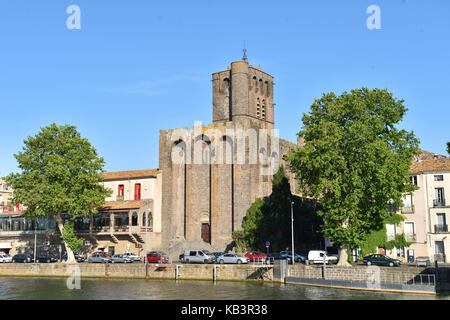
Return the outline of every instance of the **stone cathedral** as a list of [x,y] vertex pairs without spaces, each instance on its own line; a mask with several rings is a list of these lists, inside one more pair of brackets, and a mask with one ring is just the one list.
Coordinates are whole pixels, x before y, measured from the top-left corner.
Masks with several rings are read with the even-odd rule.
[[274,117],[274,77],[258,68],[250,65],[244,52],[244,60],[232,62],[226,70],[212,73],[213,93],[212,124],[165,130],[160,130],[159,149],[159,166],[162,181],[161,230],[163,249],[178,248],[198,248],[198,244],[207,244],[211,250],[223,251],[232,249],[232,232],[242,229],[242,222],[247,211],[256,198],[263,198],[271,195],[272,177],[280,165],[284,165],[290,180],[292,192],[296,190],[295,178],[289,172],[287,164],[281,157],[297,144],[278,138]]

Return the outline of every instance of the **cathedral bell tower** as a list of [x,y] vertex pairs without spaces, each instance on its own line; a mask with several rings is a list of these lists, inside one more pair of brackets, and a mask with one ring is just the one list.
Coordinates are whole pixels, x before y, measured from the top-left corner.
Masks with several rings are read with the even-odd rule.
[[213,122],[219,122],[228,121],[239,122],[244,119],[250,119],[261,128],[272,130],[274,126],[273,80],[274,77],[262,71],[261,68],[254,67],[249,64],[244,49],[244,55],[243,60],[232,62],[226,71],[217,72],[212,74],[213,88]]

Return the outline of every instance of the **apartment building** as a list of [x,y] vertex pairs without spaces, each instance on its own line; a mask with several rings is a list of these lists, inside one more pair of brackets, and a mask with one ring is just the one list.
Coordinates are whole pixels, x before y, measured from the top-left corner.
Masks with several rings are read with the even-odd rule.
[[[161,184],[159,176],[159,170],[136,170],[134,171],[110,172],[102,174],[104,179],[101,183],[106,187],[112,189],[113,193],[99,209],[98,213],[87,218],[79,217],[74,221],[74,229],[77,235],[85,240],[79,251],[88,255],[94,251],[101,251],[110,254],[130,252],[143,256],[146,250],[159,249],[161,245]],[[59,232],[53,217],[45,217],[32,221],[24,218],[22,212],[15,207],[0,213],[0,250],[12,255],[18,253],[31,253],[34,249],[35,237],[37,252],[48,252],[58,255],[63,250]],[[69,220],[69,215],[63,215],[63,222]]]
[[15,210],[10,202],[10,200],[13,194],[13,189],[7,185],[5,181],[4,180],[0,178],[0,213],[6,211],[10,211]]
[[414,209],[421,218],[419,222],[423,222],[424,226],[419,227],[426,230],[426,237],[425,242],[427,249],[428,255],[432,261],[449,262],[448,252],[450,251],[450,235],[447,221],[450,219],[450,203],[445,196],[450,195],[450,158],[440,157],[440,158],[424,160],[418,160],[413,163],[411,169],[411,179],[420,189],[414,193],[412,200]]

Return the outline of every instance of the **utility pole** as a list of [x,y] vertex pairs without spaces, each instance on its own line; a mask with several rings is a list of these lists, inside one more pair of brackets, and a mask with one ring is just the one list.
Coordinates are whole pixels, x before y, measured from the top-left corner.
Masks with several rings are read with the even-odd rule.
[[294,202],[292,200],[291,205],[291,232],[292,240],[291,238],[292,244],[291,243],[292,255],[292,263],[293,265],[295,261],[294,246],[294,232],[293,221],[294,223],[293,214],[293,206]]

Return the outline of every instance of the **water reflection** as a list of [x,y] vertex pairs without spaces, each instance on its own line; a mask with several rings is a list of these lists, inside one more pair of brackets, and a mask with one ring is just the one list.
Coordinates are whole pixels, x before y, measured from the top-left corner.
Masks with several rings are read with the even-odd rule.
[[368,292],[354,290],[332,289],[294,285],[288,285],[268,283],[226,282],[195,281],[143,280],[103,279],[81,279],[81,289],[71,290],[67,288],[65,279],[19,278],[0,278],[0,300],[26,299],[31,300],[37,299],[42,300],[108,300],[112,299],[149,300],[182,300],[186,299],[195,300],[322,300],[364,300],[431,299],[450,299],[450,296],[415,295]]

